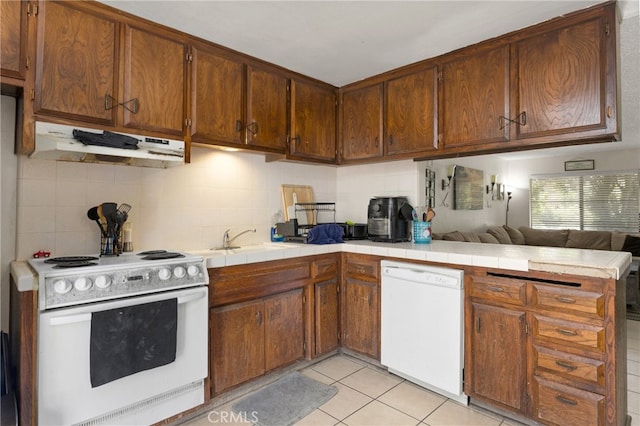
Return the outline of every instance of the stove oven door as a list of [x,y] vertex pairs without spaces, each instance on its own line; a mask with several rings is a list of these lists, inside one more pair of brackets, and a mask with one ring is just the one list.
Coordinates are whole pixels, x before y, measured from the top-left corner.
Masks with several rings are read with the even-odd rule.
[[[193,288],[42,312],[39,317],[38,364],[38,424],[47,425],[75,424],[94,419],[96,424],[149,424],[157,422],[203,403],[204,399],[203,379],[207,376],[208,330],[208,306],[207,287]],[[92,338],[92,321],[96,321],[108,311],[130,313],[143,311],[145,306],[154,306],[171,300],[173,318],[178,320],[168,327],[165,321],[146,321],[147,332],[156,337],[173,332],[176,337],[169,340],[175,353],[175,361],[172,352],[159,366],[147,369],[125,367],[126,373],[111,375],[105,380],[96,381],[95,377],[101,363],[112,369],[128,362],[120,360],[114,363],[106,357],[96,357],[96,342]],[[120,342],[127,346],[148,338],[136,333],[131,342]],[[97,327],[94,323],[93,332],[106,327],[104,323]]]

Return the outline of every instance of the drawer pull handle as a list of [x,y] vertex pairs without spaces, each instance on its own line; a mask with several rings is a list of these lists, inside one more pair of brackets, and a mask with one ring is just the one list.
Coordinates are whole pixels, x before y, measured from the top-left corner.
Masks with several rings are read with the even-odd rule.
[[568,336],[577,336],[578,334],[576,331],[557,328],[556,331],[561,334]]
[[493,292],[503,292],[504,290],[503,288],[499,287],[492,286],[488,286],[488,290],[489,290]]
[[561,361],[556,361],[555,363],[559,366],[565,368],[570,371],[573,371],[577,369],[578,367],[568,363]]
[[556,301],[557,299],[559,302],[571,304],[576,303],[576,300],[572,298],[559,296],[561,297],[556,297]]
[[578,405],[578,402],[572,399],[567,398],[560,395],[556,395],[555,398],[562,403],[569,405]]

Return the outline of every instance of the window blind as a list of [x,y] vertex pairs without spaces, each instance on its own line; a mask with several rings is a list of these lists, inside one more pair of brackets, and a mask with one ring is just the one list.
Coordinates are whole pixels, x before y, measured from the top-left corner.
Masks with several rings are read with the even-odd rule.
[[631,172],[599,172],[586,174],[535,176],[530,179],[530,209],[531,227],[542,229],[616,230],[623,232],[640,232],[640,209],[639,196],[640,180],[638,171]]

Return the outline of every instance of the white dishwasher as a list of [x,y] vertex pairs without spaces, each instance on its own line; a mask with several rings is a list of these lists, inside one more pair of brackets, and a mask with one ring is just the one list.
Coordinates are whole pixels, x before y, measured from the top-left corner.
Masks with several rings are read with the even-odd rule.
[[464,358],[463,353],[463,271],[461,270],[388,261],[382,261],[381,304],[381,362],[389,371],[465,405],[468,405],[468,398],[463,392],[463,374]]

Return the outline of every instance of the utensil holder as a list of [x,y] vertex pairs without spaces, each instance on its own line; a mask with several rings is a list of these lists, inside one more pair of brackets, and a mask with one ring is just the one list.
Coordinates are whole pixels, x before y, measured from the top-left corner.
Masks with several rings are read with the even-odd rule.
[[432,238],[431,235],[431,222],[415,221],[413,223],[413,231],[414,243],[423,244],[430,243]]
[[101,235],[100,250],[100,256],[117,256],[122,253],[121,234],[116,239],[114,234],[108,234],[106,235]]

